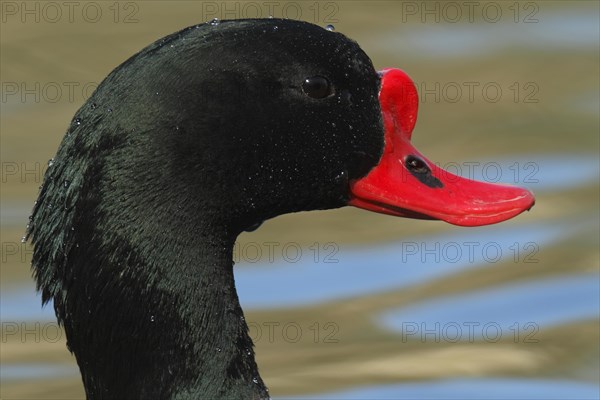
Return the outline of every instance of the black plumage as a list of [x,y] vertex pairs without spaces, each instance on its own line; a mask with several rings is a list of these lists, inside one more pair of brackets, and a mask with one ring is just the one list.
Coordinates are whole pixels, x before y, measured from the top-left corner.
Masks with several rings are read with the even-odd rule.
[[[385,142],[378,99],[379,79],[368,56],[355,43],[342,35],[305,22],[275,19],[225,21],[192,26],[157,41],[123,63],[108,76],[75,115],[45,177],[27,234],[34,246],[33,272],[44,301],[53,300],[58,320],[64,325],[70,350],[76,355],[88,399],[129,399],[266,398],[269,394],[259,375],[233,279],[232,247],[238,234],[271,217],[290,212],[341,207],[348,203],[348,180],[363,176],[378,162]],[[323,99],[310,96],[304,83],[310,77],[324,78],[333,86]]]

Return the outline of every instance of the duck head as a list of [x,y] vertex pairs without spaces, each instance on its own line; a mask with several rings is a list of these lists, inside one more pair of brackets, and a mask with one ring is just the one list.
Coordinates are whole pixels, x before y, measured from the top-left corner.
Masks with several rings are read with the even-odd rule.
[[302,22],[255,20],[251,21],[224,21],[205,33],[204,41],[189,44],[172,36],[156,49],[157,57],[165,62],[150,65],[152,79],[139,81],[140,85],[129,93],[129,97],[148,99],[141,104],[155,109],[142,128],[168,137],[157,142],[169,149],[163,156],[167,165],[176,153],[179,167],[172,170],[171,181],[185,181],[191,195],[186,203],[212,209],[221,208],[228,217],[227,226],[247,229],[256,227],[262,220],[289,212],[335,208],[348,205],[402,217],[443,220],[456,225],[473,226],[496,223],[510,218],[533,206],[533,195],[525,189],[464,179],[441,169],[422,155],[410,142],[418,111],[418,95],[411,79],[402,70],[388,69],[376,73],[368,56],[356,44],[341,34]]
[[368,56],[352,41],[341,34],[301,21],[269,19],[226,21],[189,27],[149,46],[112,71],[74,117],[47,173],[31,218],[28,235],[34,246],[33,271],[45,302],[52,298],[59,321],[64,324],[70,349],[77,355],[88,398],[268,398],[254,361],[252,345],[234,287],[232,250],[237,235],[267,219],[285,213],[350,205],[398,216],[441,219],[458,225],[478,225],[505,220],[532,206],[534,197],[528,191],[514,187],[477,183],[447,174],[425,159],[409,142],[417,114],[417,94],[409,78],[399,70],[376,72]]
[[92,143],[102,150],[92,156],[113,170],[111,189],[126,207],[129,201],[164,211],[164,215],[190,215],[197,227],[215,219],[233,235],[260,224],[264,219],[291,212],[334,208],[350,205],[398,216],[444,220],[459,225],[480,225],[503,221],[531,207],[534,199],[529,191],[515,187],[476,182],[453,175],[434,166],[409,143],[417,117],[418,95],[410,78],[399,69],[376,72],[369,58],[356,43],[342,35],[305,22],[270,19],[264,20],[229,21],[192,27],[156,42],[114,71],[76,116],[63,145],[75,147]]

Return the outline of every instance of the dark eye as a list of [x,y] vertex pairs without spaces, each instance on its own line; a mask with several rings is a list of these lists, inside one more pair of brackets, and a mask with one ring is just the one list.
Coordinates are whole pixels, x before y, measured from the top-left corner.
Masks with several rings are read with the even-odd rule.
[[302,84],[302,89],[305,94],[312,98],[321,99],[329,96],[333,94],[334,90],[333,86],[330,81],[326,78],[322,76],[313,76],[305,79]]

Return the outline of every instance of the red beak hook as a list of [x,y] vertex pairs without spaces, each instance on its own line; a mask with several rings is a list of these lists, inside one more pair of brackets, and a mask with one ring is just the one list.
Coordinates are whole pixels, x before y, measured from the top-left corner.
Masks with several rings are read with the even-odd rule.
[[382,213],[410,218],[437,219],[461,226],[477,226],[497,223],[511,218],[531,208],[535,201],[533,194],[527,189],[514,186],[475,181],[452,174],[438,167],[421,154],[410,142],[418,111],[418,94],[413,82],[407,74],[397,69],[386,69],[381,72],[382,80],[379,98],[382,111],[385,131],[385,148],[379,164],[372,169],[367,176],[350,183],[351,197],[349,204],[361,208]]

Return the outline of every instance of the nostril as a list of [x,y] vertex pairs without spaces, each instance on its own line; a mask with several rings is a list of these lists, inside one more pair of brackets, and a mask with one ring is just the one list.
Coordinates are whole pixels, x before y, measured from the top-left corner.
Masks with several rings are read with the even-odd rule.
[[438,179],[432,175],[432,171],[425,161],[418,157],[413,155],[408,155],[405,160],[405,164],[409,172],[422,183],[426,185],[431,188],[441,188],[445,185]]
[[428,165],[421,159],[413,155],[406,156],[405,164],[409,171],[420,174],[430,173],[431,171]]

